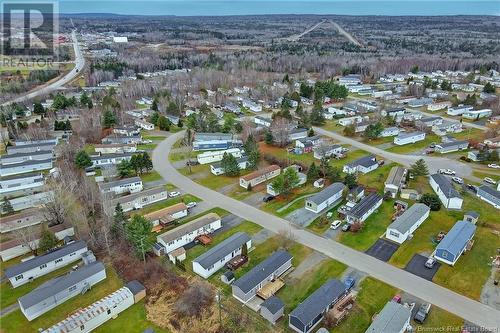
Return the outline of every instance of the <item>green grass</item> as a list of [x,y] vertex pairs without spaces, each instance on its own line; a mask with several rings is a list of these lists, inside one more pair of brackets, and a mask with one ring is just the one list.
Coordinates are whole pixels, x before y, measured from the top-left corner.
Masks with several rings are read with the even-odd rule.
[[179,220],[180,223],[186,223],[193,220],[203,216],[210,213],[214,213],[222,217],[229,215],[230,213],[224,209],[219,207],[215,207],[208,210],[202,212],[196,215],[192,216],[188,216]]
[[356,233],[350,232],[341,232],[338,240],[343,244],[360,251],[366,251],[370,246],[374,244],[381,235],[385,233],[387,227],[391,222],[391,217],[394,211],[393,204],[393,200],[384,201],[380,207],[367,218],[363,224],[362,230]]
[[499,171],[495,169],[491,169],[491,173],[477,171],[473,171],[473,175],[479,178],[483,179],[486,177],[492,178],[493,180],[497,182],[500,181],[500,175],[498,175],[498,173]]
[[153,324],[147,320],[143,301],[133,305],[126,310],[120,313],[116,319],[112,319],[108,321],[94,330],[92,332],[101,333],[115,332],[126,333],[131,333],[142,332],[148,328],[152,328],[155,332],[160,333],[168,333],[169,331],[161,328]]
[[145,183],[150,182],[161,180],[163,179],[161,175],[157,172],[153,170],[153,171],[150,172],[145,174],[140,175],[141,180]]
[[154,150],[152,149],[156,148],[157,144],[152,143],[150,144],[141,144],[137,145],[137,149],[140,150]]
[[482,130],[474,128],[472,128],[468,127],[470,128],[465,128],[462,132],[458,133],[455,133],[451,134],[451,136],[457,139],[462,140],[478,138],[482,136],[483,132]]
[[30,322],[24,316],[19,309],[3,317],[1,323],[2,332],[8,333],[21,332],[36,332],[40,327],[47,328],[64,319],[79,309],[85,307],[102,298],[108,295],[121,287],[123,283],[112,268],[107,267],[106,271],[107,275],[106,279],[93,286],[92,289],[83,295],[78,295],[63,303]]
[[143,134],[147,132],[141,132],[143,140],[161,141],[165,139],[167,137],[165,136],[151,135],[145,134]]
[[394,163],[386,163],[377,169],[366,174],[363,174],[358,177],[358,182],[370,188],[375,188],[380,191],[383,191],[384,187],[384,182],[385,182],[392,167],[398,165]]
[[403,154],[420,150],[424,149],[430,145],[433,142],[439,143],[441,141],[440,140],[439,136],[435,135],[426,135],[425,139],[412,144],[408,144],[400,146],[395,146],[388,149],[386,150],[394,153]]
[[132,215],[136,214],[141,215],[145,215],[152,212],[171,206],[178,203],[182,202],[186,203],[194,201],[194,202],[198,202],[202,201],[201,199],[197,197],[190,194],[186,194],[181,196],[180,196],[166,200],[160,201],[158,202],[143,208],[139,210],[133,211],[131,213]]
[[[12,304],[16,303],[18,298],[30,292],[45,282],[63,274],[71,270],[71,267],[76,263],[72,263],[47,274],[34,280],[30,283],[25,284],[20,286],[16,288],[12,288],[8,280],[0,284],[0,307],[3,308]],[[2,265],[2,269],[4,269],[3,264]]]
[[86,144],[83,149],[83,150],[89,154],[94,154],[95,152],[95,145],[91,144]]
[[173,162],[180,161],[186,159],[194,159],[197,157],[198,153],[199,152],[191,151],[188,155],[188,152],[171,152],[169,155],[169,161]]
[[[330,209],[326,211],[320,216],[307,226],[307,229],[311,230],[313,232],[321,235],[329,229],[331,222],[332,222],[337,219],[337,208],[341,206],[341,205],[345,203],[345,201],[340,202],[335,206],[331,207]],[[327,220],[326,216],[328,212],[329,212],[333,213],[332,218],[328,219]]]

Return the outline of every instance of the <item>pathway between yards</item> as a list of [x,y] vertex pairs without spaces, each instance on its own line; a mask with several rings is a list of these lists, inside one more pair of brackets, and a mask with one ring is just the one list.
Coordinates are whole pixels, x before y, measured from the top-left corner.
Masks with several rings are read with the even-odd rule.
[[299,278],[305,273],[310,270],[318,266],[318,264],[327,259],[329,258],[325,255],[319,252],[315,251],[314,251],[310,255],[303,260],[302,261],[290,274],[289,277],[298,279]]
[[298,197],[290,202],[284,206],[277,209],[278,214],[279,213],[285,210],[296,202],[302,199],[313,195],[317,193],[312,193],[310,194],[306,194],[299,197]]
[[0,317],[2,317],[9,314],[14,311],[18,309],[19,309],[19,303],[15,303],[5,308],[1,309],[0,313]]

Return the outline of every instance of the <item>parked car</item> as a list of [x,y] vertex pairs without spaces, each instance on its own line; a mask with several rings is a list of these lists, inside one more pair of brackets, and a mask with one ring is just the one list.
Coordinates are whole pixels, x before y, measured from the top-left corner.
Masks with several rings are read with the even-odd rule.
[[449,169],[440,169],[437,171],[441,174],[451,175],[455,175],[457,173],[453,170]]
[[471,184],[467,184],[466,186],[467,188],[475,193],[477,192],[477,188],[476,186]]
[[336,220],[332,222],[330,226],[330,228],[335,230],[336,229],[343,223],[339,220]]
[[425,267],[431,269],[433,268],[436,262],[436,259],[433,257],[429,257],[425,263]]
[[176,197],[180,195],[180,192],[176,191],[171,191],[173,192],[169,192],[168,195],[171,199],[172,198]]
[[347,223],[343,225],[341,229],[343,232],[346,232],[350,230],[351,225],[348,223]]
[[392,300],[393,301],[397,303],[401,303],[402,301],[402,299],[400,295],[395,295]]
[[199,164],[200,163],[196,160],[189,160],[186,162],[186,166],[194,166]]
[[436,144],[437,143],[433,142],[429,145],[429,148],[435,148]]
[[492,163],[494,164],[488,164],[488,167],[491,168],[499,169],[500,167],[500,165],[496,164]]
[[459,177],[455,176],[453,178],[452,176],[452,181],[456,182],[458,184],[463,184],[463,179]]
[[416,313],[413,320],[421,324],[425,321],[430,311],[431,305],[430,303],[423,303],[419,308],[418,312]]
[[144,144],[149,144],[153,142],[152,140],[148,139],[143,139],[141,143]]
[[333,212],[328,212],[326,216],[327,218],[331,218],[333,216]]
[[496,183],[496,181],[489,177],[485,177],[483,180],[488,183],[495,185]]
[[356,280],[352,277],[347,277],[344,281],[345,286],[350,290],[351,289],[354,287]]
[[274,198],[275,200],[275,196],[271,195],[267,195],[265,196],[264,196],[262,200],[264,201],[262,202],[268,202],[273,200]]
[[197,203],[195,202],[190,202],[186,204],[187,208],[189,209],[193,208],[197,206]]

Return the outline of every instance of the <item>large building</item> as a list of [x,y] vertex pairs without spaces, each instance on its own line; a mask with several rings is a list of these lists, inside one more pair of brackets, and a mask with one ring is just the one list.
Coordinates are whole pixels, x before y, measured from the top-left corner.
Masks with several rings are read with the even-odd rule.
[[320,192],[313,195],[307,198],[305,202],[305,209],[306,209],[315,213],[319,213],[325,209],[341,199],[342,197],[345,186],[343,183],[334,183],[324,189]]
[[436,259],[442,262],[453,266],[458,260],[461,255],[466,251],[468,246],[473,238],[476,230],[476,226],[470,222],[464,221],[458,221],[439,243],[436,249],[434,256]]
[[23,296],[18,299],[19,306],[21,311],[29,321],[38,317],[59,305],[76,296],[80,295],[89,290],[92,286],[106,278],[106,272],[103,264],[97,261],[81,267],[64,275],[55,278],[44,283],[29,293]]
[[463,200],[459,193],[455,189],[452,184],[444,175],[440,174],[434,174],[429,177],[429,181],[432,188],[440,199],[445,208],[450,209],[461,209]]
[[392,223],[387,227],[386,234],[386,238],[401,244],[427,219],[430,213],[430,208],[422,203],[415,203]]

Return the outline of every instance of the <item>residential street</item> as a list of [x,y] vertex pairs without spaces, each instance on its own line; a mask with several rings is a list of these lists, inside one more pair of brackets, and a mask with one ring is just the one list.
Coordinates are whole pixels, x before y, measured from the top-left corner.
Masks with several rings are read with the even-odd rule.
[[[293,225],[287,221],[200,185],[179,173],[168,161],[168,155],[173,144],[185,133],[182,131],[171,136],[159,144],[153,152],[153,159],[154,169],[160,173],[167,181],[187,192],[196,195],[211,205],[221,207],[238,216],[256,223],[274,232],[289,230],[296,241],[360,271],[433,304],[469,321],[493,331],[500,327],[500,311],[499,311],[414,275],[336,242],[317,235]],[[386,152],[352,140],[353,142],[345,142],[406,165],[415,161],[418,157],[404,156]],[[431,170],[438,169],[438,165],[449,166],[449,160],[432,158],[429,163]],[[315,129],[317,133],[327,135],[344,142],[351,140],[337,135],[320,129]],[[460,175],[470,174],[470,170],[460,167]]]

